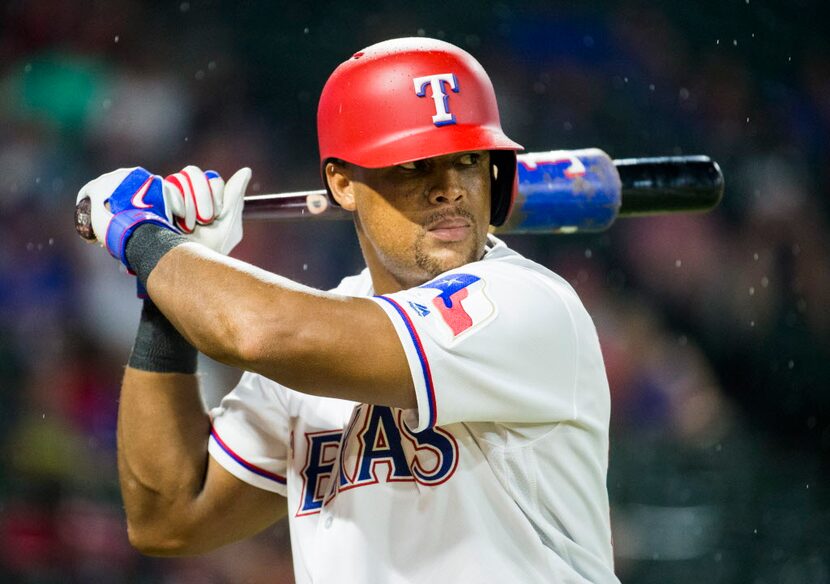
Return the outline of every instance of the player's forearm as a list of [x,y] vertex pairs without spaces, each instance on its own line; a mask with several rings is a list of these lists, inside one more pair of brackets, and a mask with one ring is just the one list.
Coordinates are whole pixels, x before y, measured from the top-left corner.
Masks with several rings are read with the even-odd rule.
[[224,363],[262,374],[292,388],[312,394],[401,407],[414,407],[415,401],[405,356],[387,318],[379,307],[368,299],[344,298],[319,292],[249,265],[211,252],[199,245],[183,244],[166,253],[151,272],[146,284],[150,295],[175,326],[199,350]]
[[[159,261],[147,281],[147,288],[154,301],[190,343],[204,353],[224,363],[248,370],[258,370],[269,353],[272,366],[280,367],[278,362],[289,362],[300,343],[297,337],[303,328],[297,315],[307,314],[306,324],[314,319],[308,297],[317,296],[318,292],[252,266],[211,252],[202,246],[187,243],[170,251]],[[268,345],[279,347],[280,351],[267,351]]]
[[127,367],[120,397],[118,423],[118,462],[122,495],[127,515],[130,540],[142,552],[155,554],[178,553],[188,545],[190,521],[197,516],[198,497],[203,488],[208,457],[209,420],[202,404],[195,375],[149,372]]

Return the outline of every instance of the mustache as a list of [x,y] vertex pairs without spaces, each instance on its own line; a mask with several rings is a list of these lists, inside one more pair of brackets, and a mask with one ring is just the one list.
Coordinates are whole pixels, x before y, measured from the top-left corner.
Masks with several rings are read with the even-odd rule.
[[455,207],[457,208],[445,209],[434,212],[428,216],[426,218],[423,223],[424,226],[428,226],[449,219],[460,217],[467,219],[473,226],[478,222],[472,212],[462,207]]

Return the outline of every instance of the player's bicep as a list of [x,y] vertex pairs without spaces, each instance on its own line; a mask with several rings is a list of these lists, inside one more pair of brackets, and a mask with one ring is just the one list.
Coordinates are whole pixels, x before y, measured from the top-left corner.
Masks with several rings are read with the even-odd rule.
[[301,312],[303,322],[298,322],[291,342],[273,349],[275,353],[283,353],[272,359],[265,358],[255,367],[258,373],[294,390],[324,397],[331,397],[365,403],[407,408],[415,406],[415,396],[407,358],[394,327],[379,306],[370,299],[330,295],[322,298],[310,298],[307,308]]

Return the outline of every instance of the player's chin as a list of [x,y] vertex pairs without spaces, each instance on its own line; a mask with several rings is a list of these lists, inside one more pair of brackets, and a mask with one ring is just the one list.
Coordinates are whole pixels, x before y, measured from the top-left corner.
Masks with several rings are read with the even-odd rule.
[[479,245],[474,239],[470,238],[462,241],[452,242],[419,242],[423,245],[415,245],[416,261],[419,267],[426,272],[429,277],[433,278],[445,272],[478,260],[483,252],[483,245]]

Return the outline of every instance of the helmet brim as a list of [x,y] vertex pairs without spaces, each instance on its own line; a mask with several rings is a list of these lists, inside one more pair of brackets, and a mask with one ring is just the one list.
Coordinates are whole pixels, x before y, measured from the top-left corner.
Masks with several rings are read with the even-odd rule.
[[507,150],[518,151],[524,149],[521,145],[509,139],[499,128],[482,126],[463,125],[459,124],[443,129],[438,139],[433,129],[427,128],[390,135],[385,141],[373,143],[371,148],[352,148],[344,161],[367,168],[382,168],[454,153],[483,150]]

